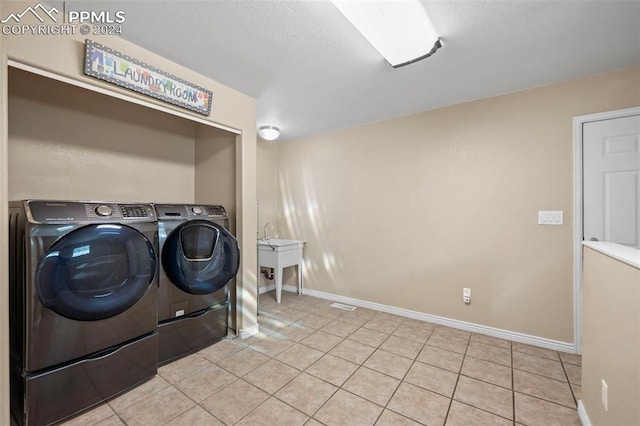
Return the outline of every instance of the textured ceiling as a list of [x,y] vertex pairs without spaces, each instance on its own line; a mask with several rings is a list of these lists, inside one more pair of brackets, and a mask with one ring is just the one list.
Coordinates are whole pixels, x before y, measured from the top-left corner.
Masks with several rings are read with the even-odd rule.
[[123,38],[258,99],[258,124],[280,125],[283,139],[295,138],[539,86],[624,67],[640,64],[640,0],[628,1],[457,0],[439,1],[421,0],[445,44],[433,57],[399,69],[392,69],[328,0],[304,1],[284,0],[132,1],[67,1],[67,10],[73,8],[124,10],[126,14]]

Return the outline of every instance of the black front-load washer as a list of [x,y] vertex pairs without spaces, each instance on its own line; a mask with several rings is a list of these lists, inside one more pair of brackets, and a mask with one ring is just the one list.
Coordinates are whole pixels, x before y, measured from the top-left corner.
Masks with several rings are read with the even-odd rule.
[[155,212],[150,204],[96,202],[27,200],[9,203],[10,256],[9,263],[11,407],[13,415],[19,424],[48,425],[80,412],[153,377],[157,370],[157,229]]
[[159,354],[160,365],[197,351],[226,337],[228,325],[228,284],[236,276],[239,267],[240,253],[237,241],[229,231],[229,222],[225,209],[217,205],[154,204],[158,220],[158,231],[160,255],[158,308]]

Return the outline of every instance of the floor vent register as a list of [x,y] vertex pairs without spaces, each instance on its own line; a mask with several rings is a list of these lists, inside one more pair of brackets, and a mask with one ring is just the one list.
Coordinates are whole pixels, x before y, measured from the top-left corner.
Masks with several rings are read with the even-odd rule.
[[331,307],[347,311],[353,311],[357,308],[356,307],[339,303],[334,303],[330,305]]

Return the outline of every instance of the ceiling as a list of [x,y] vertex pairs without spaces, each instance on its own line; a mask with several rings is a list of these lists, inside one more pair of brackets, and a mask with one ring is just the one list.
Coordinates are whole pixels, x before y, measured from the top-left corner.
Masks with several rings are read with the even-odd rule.
[[421,0],[445,45],[431,58],[394,70],[328,0],[267,0],[131,1],[67,1],[67,9],[85,7],[94,10],[125,10],[123,38],[257,99],[257,125],[269,124],[281,127],[282,139],[296,138],[540,86],[588,75],[640,64],[640,1],[544,0],[453,0],[441,1]]

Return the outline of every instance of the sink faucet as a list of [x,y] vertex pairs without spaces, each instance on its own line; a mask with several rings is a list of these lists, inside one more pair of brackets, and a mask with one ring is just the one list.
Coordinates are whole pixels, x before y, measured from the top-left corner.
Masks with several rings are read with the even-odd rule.
[[273,225],[269,224],[271,223],[266,223],[263,230],[263,240],[265,240],[265,241],[269,239],[267,235],[267,228],[270,227],[273,231]]

